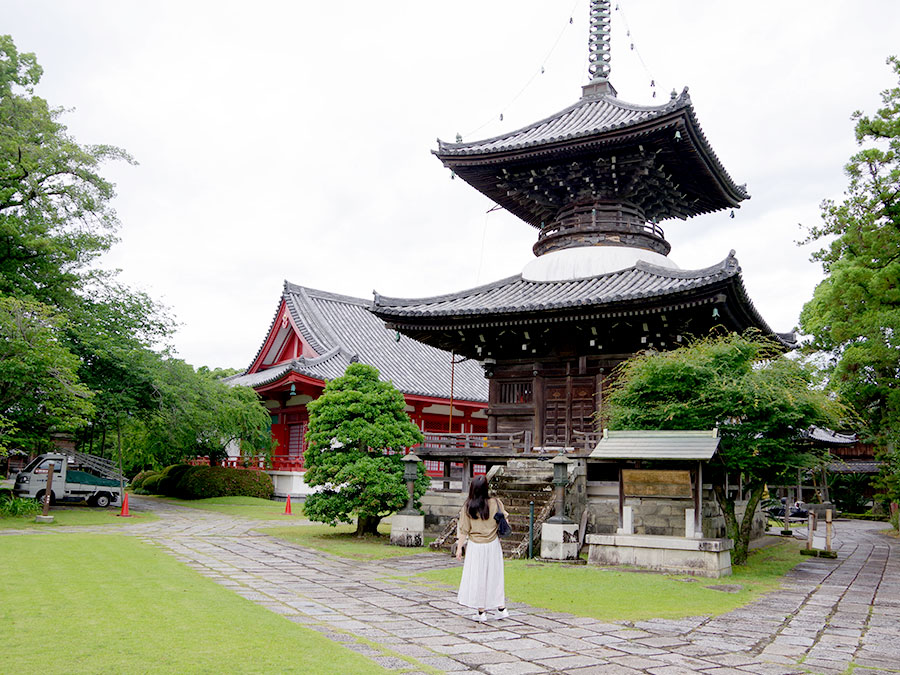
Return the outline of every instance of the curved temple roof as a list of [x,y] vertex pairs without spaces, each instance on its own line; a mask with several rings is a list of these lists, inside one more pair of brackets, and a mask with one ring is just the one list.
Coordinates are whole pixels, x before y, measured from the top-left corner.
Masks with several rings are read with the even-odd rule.
[[[576,103],[555,114],[520,129],[480,141],[449,143],[438,140],[438,149],[434,153],[447,167],[484,194],[531,225],[538,227],[552,217],[551,212],[565,204],[539,203],[540,191],[532,193],[536,181],[547,180],[540,188],[551,188],[561,180],[584,191],[588,182],[597,181],[590,189],[594,195],[604,198],[628,198],[622,191],[628,183],[637,191],[647,179],[664,185],[660,189],[669,196],[660,205],[642,205],[648,219],[659,221],[672,217],[682,218],[736,206],[749,196],[745,186],[736,184],[724,168],[704,135],[694,112],[687,89],[660,106],[641,106],[620,101],[609,87],[594,94],[587,93]],[[618,177],[609,175],[611,170],[618,172]]]
[[[355,360],[377,367],[383,380],[390,380],[403,393],[429,397],[450,398],[451,354],[389,331],[381,320],[370,312],[371,301],[322,291],[285,282],[282,296],[293,323],[304,339],[318,354],[314,357],[300,357],[263,369],[228,378],[230,383],[258,387],[275,382],[291,372],[326,381],[341,376],[349,364]],[[483,402],[487,400],[487,385],[483,371],[476,361],[467,360],[455,365],[454,399]]]

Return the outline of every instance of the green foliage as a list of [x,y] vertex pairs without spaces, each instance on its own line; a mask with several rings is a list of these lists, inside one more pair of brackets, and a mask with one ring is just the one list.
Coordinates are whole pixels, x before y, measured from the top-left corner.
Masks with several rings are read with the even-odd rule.
[[3,423],[0,433],[5,443],[13,444],[33,452],[39,452],[48,445],[50,431],[68,430],[80,426],[93,411],[91,400],[92,394],[77,378],[79,359],[69,351],[61,340],[61,327],[65,322],[63,318],[42,304],[32,301],[0,296],[0,419]]
[[133,477],[130,482],[130,485],[133,489],[142,487],[144,481],[151,476],[160,474],[159,472],[151,469],[152,470],[145,470],[140,472]]
[[268,412],[261,406],[255,392],[247,387],[229,385],[220,379],[220,372],[201,368],[197,370],[180,360],[165,357],[150,365],[153,388],[154,405],[138,418],[130,421],[126,430],[131,466],[165,465],[197,456],[209,456],[213,463],[224,457],[229,443],[237,443],[243,453],[250,455],[267,454],[271,449],[270,420]]
[[64,109],[50,107],[45,100],[32,94],[43,73],[33,54],[19,54],[10,36],[4,34],[0,39],[0,293],[29,298],[51,306],[64,307],[75,301],[84,278],[81,272],[115,241],[114,233],[118,226],[117,216],[109,204],[114,195],[113,185],[101,177],[96,170],[106,160],[133,161],[123,150],[107,145],[81,146],[68,135],[65,126],[58,121]]
[[199,468],[186,464],[175,464],[167,467],[160,473],[160,478],[156,485],[157,493],[167,496],[174,497],[178,496],[177,487],[183,476],[193,470]]
[[154,495],[162,493],[159,487],[161,481],[163,477],[161,473],[158,474],[153,474],[144,479],[140,488],[139,489],[144,493]]
[[856,474],[852,473],[842,474],[835,473],[829,476],[829,492],[831,499],[840,511],[850,513],[861,513],[865,511],[870,498],[865,495],[865,491],[871,479],[868,474]]
[[184,473],[177,486],[175,495],[183,499],[199,499],[234,496],[255,497],[270,500],[274,495],[274,487],[271,478],[265,472],[224,467],[197,466]]
[[[379,381],[377,368],[357,363],[349,365],[344,375],[328,383],[322,395],[307,405],[310,417],[307,433],[308,448],[305,456],[306,484],[320,488],[305,500],[305,514],[311,519],[334,525],[340,522],[350,523],[356,515],[358,534],[377,534],[377,525],[381,518],[402,508],[408,499],[401,458],[404,449],[421,443],[424,437],[406,414],[404,397],[388,382]],[[417,500],[425,493],[430,481],[420,463],[414,493]]]
[[[734,561],[739,564],[745,560],[753,515],[767,483],[778,482],[786,471],[814,465],[817,459],[812,447],[802,442],[802,433],[812,425],[837,427],[842,409],[813,385],[814,373],[801,362],[784,356],[778,344],[754,333],[707,338],[667,353],[639,355],[625,362],[617,369],[614,384],[610,387],[607,408],[611,427],[625,429],[701,430],[718,427],[721,439],[719,449],[703,476],[712,483],[725,518],[728,534],[735,542]],[[734,514],[734,497],[725,493],[726,476],[729,472],[733,476],[741,474],[751,497],[744,519],[739,523]]]
[[42,505],[37,501],[33,499],[20,498],[9,496],[0,497],[0,517],[13,517],[35,515],[41,511]]
[[[840,393],[857,412],[865,423],[864,435],[884,449],[888,463],[881,486],[886,496],[894,500],[900,499],[900,459],[897,455],[900,444],[900,380],[900,128],[900,86],[882,91],[882,106],[873,117],[854,112],[856,140],[861,147],[844,168],[849,180],[844,201],[839,204],[829,200],[822,203],[823,226],[809,228],[808,241],[826,239],[827,244],[812,257],[822,263],[826,275],[801,313],[801,329],[814,337],[809,349],[821,350],[831,355],[831,388]],[[900,60],[892,56],[887,62],[900,83]]]

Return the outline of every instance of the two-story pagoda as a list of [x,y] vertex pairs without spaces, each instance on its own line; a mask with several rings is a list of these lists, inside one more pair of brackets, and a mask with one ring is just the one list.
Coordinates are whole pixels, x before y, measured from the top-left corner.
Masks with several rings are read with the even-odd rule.
[[668,257],[670,246],[659,223],[738,207],[749,194],[732,180],[712,150],[695,115],[687,89],[659,106],[640,106],[621,101],[609,81],[609,2],[592,2],[591,80],[576,103],[549,117],[515,131],[477,142],[440,143],[435,155],[460,178],[539,231],[533,258],[519,275],[460,292],[420,299],[387,298],[376,294],[372,311],[392,328],[419,341],[482,362],[489,382],[488,432],[523,432],[533,446],[573,445],[575,431],[594,431],[602,409],[604,380],[614,366],[640,350],[673,348],[690,336],[704,335],[718,325],[732,332],[755,328],[789,345],[794,336],[774,334],[755,309],[745,289],[734,252],[703,270],[682,270]]

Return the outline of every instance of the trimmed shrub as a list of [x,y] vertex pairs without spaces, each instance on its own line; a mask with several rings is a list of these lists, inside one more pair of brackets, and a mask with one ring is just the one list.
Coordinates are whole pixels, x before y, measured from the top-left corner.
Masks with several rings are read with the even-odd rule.
[[179,482],[185,474],[189,473],[198,468],[187,464],[177,464],[166,467],[160,474],[160,480],[157,487],[158,494],[171,497],[179,497],[177,487]]
[[162,479],[162,474],[158,473],[149,476],[144,479],[139,489],[144,493],[153,495],[160,494],[159,484]]
[[196,499],[229,496],[246,496],[270,499],[274,496],[274,487],[271,479],[265,472],[224,467],[197,466],[193,471],[184,474],[176,489],[179,497],[186,499]]
[[158,475],[159,471],[150,469],[142,471],[135,475],[131,481],[130,485],[134,489],[142,488],[144,481],[148,478],[153,475]]

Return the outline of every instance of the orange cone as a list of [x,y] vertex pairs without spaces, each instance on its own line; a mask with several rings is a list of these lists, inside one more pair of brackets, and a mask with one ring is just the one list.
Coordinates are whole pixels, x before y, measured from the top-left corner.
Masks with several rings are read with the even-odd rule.
[[129,512],[128,493],[124,491],[124,495],[120,514],[116,514],[120,517],[132,517]]
[[288,516],[292,515],[291,506],[291,502],[290,495],[288,495],[286,501],[286,503],[285,510],[283,515],[288,515]]

